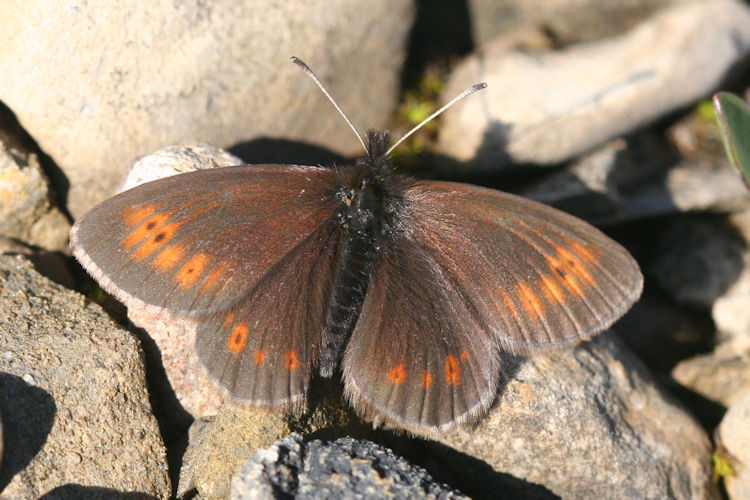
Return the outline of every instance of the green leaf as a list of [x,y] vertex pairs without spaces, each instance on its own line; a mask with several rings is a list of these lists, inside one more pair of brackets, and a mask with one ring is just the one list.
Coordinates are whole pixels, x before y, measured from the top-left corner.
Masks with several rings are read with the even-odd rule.
[[745,102],[737,96],[724,92],[713,95],[713,103],[716,111],[718,127],[723,141],[726,153],[733,167],[741,174],[746,185],[750,190],[750,110]]

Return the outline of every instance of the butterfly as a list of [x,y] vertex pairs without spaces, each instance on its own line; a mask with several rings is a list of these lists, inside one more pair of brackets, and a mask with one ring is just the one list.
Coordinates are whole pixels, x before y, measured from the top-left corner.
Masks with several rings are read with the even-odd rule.
[[[351,166],[245,165],[189,172],[143,184],[99,204],[76,222],[69,236],[75,257],[104,289],[128,306],[143,306],[195,321],[197,354],[213,378],[234,397],[254,405],[292,408],[303,404],[313,373],[327,378],[340,373],[349,402],[364,418],[416,432],[438,432],[481,417],[494,400],[499,381],[501,351],[524,356],[576,344],[607,328],[631,307],[640,295],[643,279],[636,262],[622,246],[580,219],[534,201],[503,192],[461,183],[419,180],[398,173],[390,159],[389,134],[371,131],[361,140],[367,154]],[[339,109],[309,68],[293,57]],[[434,114],[481,87],[476,85]]]

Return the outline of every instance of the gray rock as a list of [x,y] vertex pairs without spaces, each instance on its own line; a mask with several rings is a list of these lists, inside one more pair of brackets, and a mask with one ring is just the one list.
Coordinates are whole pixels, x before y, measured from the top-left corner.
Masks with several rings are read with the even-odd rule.
[[70,228],[70,223],[62,213],[53,205],[48,181],[42,170],[36,155],[28,154],[5,143],[0,135],[0,235],[20,240],[27,244],[37,246],[54,252],[67,249],[67,234]]
[[382,127],[396,104],[401,66],[414,9],[411,0],[370,3],[366,8],[357,0],[340,0],[324,3],[226,0],[218,2],[174,2],[166,0],[140,5],[109,3],[62,4],[47,0],[34,0],[0,10],[0,39],[5,40],[0,56],[0,101],[10,108],[25,129],[70,178],[69,209],[75,217],[113,193],[130,163],[137,157],[170,144],[197,140],[224,147],[261,137],[308,142],[348,153],[360,150],[356,139],[314,84],[288,61],[291,55],[302,57],[313,67],[354,123],[364,129]]
[[718,298],[714,302],[711,310],[713,318],[717,328],[723,337],[723,341],[732,345],[735,352],[742,353],[750,352],[750,309],[748,305],[750,301],[750,210],[730,215],[729,221],[739,232],[744,240],[745,247],[741,257],[742,261],[742,267],[727,290]]
[[661,287],[678,302],[709,309],[719,297],[723,296],[741,273],[744,266],[743,257],[746,243],[739,232],[721,216],[707,217],[694,216],[666,226],[656,246],[655,254],[650,264],[651,272]]
[[560,162],[580,154],[694,101],[710,92],[722,79],[730,67],[750,52],[750,7],[738,0],[687,0],[661,11],[623,35],[602,41],[533,54],[494,48],[491,44],[459,65],[451,76],[444,92],[446,99],[480,80],[488,83],[487,89],[445,114],[439,138],[442,153],[463,162],[472,162],[467,168],[496,170],[512,162],[527,162],[545,164]]
[[746,209],[750,202],[745,188],[725,158],[711,159],[699,158],[679,159],[664,152],[665,146],[650,138],[640,137],[613,141],[576,160],[570,165],[548,175],[521,190],[519,194],[564,210],[595,224],[607,225],[652,217],[692,211],[723,211]]
[[468,482],[479,483],[492,481],[462,462],[467,456],[481,460],[498,473],[504,473],[544,487],[564,498],[716,498],[710,459],[711,448],[707,435],[686,411],[669,400],[638,361],[610,334],[603,334],[575,349],[519,362],[506,361],[504,368],[507,378],[489,415],[471,429],[460,429],[434,438],[444,447],[436,447],[436,458],[448,464]]
[[365,436],[372,430],[371,425],[362,423],[344,401],[340,383],[336,380],[324,380],[316,379],[311,385],[308,396],[308,407],[295,413],[287,413],[281,410],[261,408],[228,403],[221,407],[217,415],[209,422],[196,421],[190,429],[190,439],[180,473],[179,497],[194,489],[204,498],[226,498],[230,492],[231,479],[245,461],[260,449],[265,448],[292,432],[307,436],[312,434],[320,438],[334,438],[342,435],[355,436]]
[[169,499],[170,489],[164,447],[156,421],[151,412],[140,348],[136,339],[129,333],[121,329],[96,305],[79,295],[51,282],[34,271],[33,266],[22,257],[0,256],[0,410],[3,416],[5,443],[3,464],[0,473],[0,494],[8,498],[37,498],[54,490],[61,494],[73,485],[85,485],[105,491],[139,494]]
[[361,499],[454,498],[469,498],[433,480],[429,474],[419,467],[412,465],[388,449],[369,441],[344,438],[328,443],[315,440],[306,443],[299,434],[292,434],[277,442],[269,448],[259,451],[243,465],[241,470],[232,480],[231,499],[272,499],[284,496],[314,499],[343,498]]
[[726,457],[733,467],[734,474],[724,477],[728,497],[732,500],[750,499],[750,468],[746,465],[750,463],[750,392],[747,392],[730,407],[720,425],[718,429],[719,440],[725,450]]
[[520,26],[539,26],[550,32],[558,42],[565,44],[581,41],[590,41],[613,35],[626,30],[660,7],[670,4],[673,0],[514,0],[469,0],[469,9],[474,40],[479,46],[487,43],[497,36],[515,30]]

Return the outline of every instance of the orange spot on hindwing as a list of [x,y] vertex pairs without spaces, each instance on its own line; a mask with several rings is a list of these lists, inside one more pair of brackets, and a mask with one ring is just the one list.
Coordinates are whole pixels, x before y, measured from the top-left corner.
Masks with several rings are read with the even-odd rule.
[[291,349],[285,356],[285,366],[287,370],[293,371],[299,369],[301,365],[297,355],[295,351]]
[[255,359],[256,365],[261,365],[263,362],[265,358],[265,352],[261,350],[257,350],[255,354]]
[[445,376],[447,385],[455,386],[460,385],[461,381],[461,371],[458,360],[454,355],[447,355],[445,358]]
[[178,283],[180,287],[187,289],[191,287],[202,273],[209,258],[204,254],[200,253],[196,253],[187,260],[181,267],[175,275],[174,278]]
[[387,376],[391,383],[396,385],[401,384],[405,381],[406,376],[405,363],[402,363],[391,369],[388,373]]
[[429,371],[424,371],[421,378],[422,385],[424,389],[429,389],[429,388],[432,384],[432,377]]
[[246,323],[239,323],[233,329],[231,333],[227,342],[228,349],[232,352],[239,353],[243,351],[247,342],[249,332]]
[[469,360],[469,355],[465,348],[461,350],[460,359],[462,363],[463,363]]

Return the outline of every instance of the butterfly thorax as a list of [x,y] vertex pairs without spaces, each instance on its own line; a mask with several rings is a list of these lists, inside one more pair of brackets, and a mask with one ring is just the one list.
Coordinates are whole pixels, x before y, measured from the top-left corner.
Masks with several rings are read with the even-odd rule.
[[345,343],[357,320],[370,282],[370,277],[376,258],[384,240],[391,234],[395,209],[398,204],[400,185],[408,179],[396,173],[386,155],[388,133],[369,132],[367,137],[368,155],[359,160],[353,167],[342,169],[339,186],[335,196],[340,203],[338,218],[342,235],[338,250],[336,268],[327,312],[326,321],[319,350],[319,367],[321,375],[327,377],[332,375],[338,365]]

